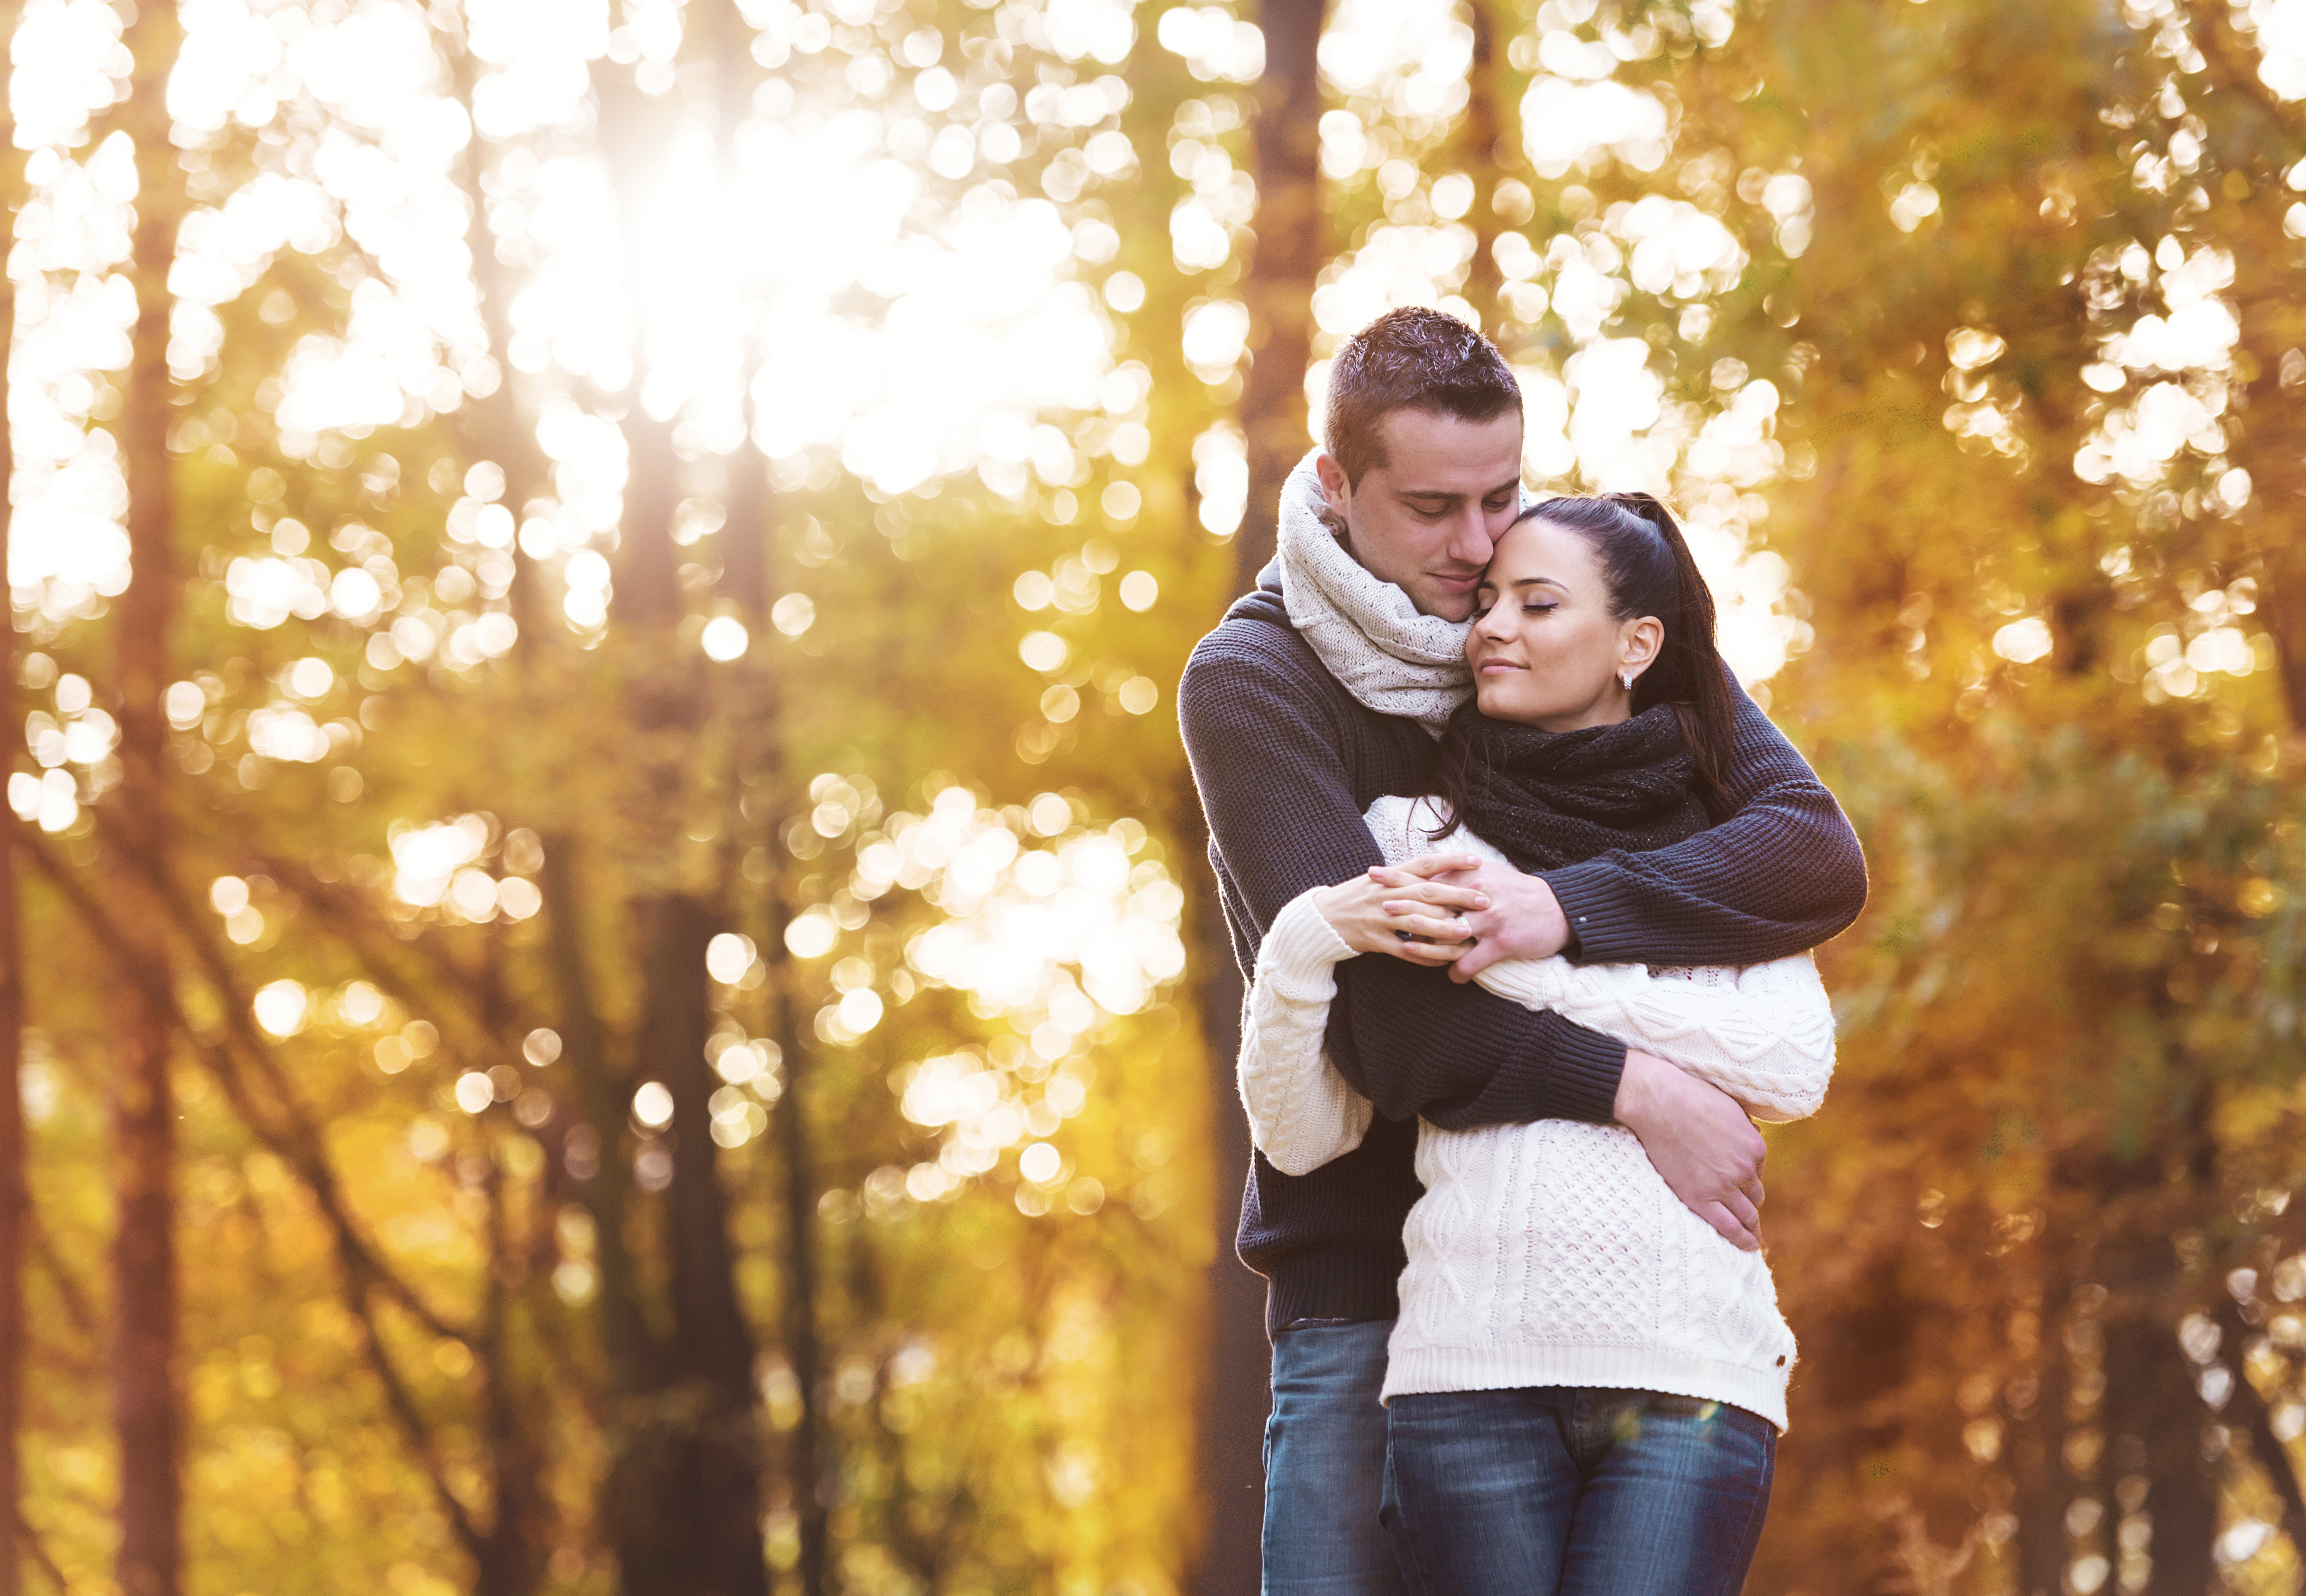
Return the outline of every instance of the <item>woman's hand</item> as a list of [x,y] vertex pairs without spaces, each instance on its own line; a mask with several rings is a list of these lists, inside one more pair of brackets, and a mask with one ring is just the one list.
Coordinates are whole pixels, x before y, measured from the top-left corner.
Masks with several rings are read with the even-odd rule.
[[[1473,932],[1456,910],[1486,905],[1481,894],[1405,875],[1398,869],[1380,866],[1321,892],[1314,902],[1337,935],[1357,952],[1381,952],[1422,965],[1440,967],[1452,963],[1473,945]],[[1469,855],[1452,859],[1436,857],[1434,874],[1471,867],[1478,862]]]

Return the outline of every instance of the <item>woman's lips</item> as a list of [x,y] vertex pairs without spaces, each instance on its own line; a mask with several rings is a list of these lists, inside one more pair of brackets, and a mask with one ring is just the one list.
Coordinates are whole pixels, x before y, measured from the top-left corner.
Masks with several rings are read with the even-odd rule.
[[1525,670],[1528,667],[1516,662],[1499,660],[1487,660],[1476,666],[1476,674],[1482,675],[1501,674],[1513,671]]

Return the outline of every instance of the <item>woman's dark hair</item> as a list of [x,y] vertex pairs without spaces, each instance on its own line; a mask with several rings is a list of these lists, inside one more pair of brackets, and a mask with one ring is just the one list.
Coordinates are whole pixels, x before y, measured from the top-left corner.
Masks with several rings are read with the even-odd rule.
[[[1660,653],[1635,684],[1632,709],[1636,715],[1661,704],[1673,708],[1695,765],[1698,798],[1715,820],[1731,812],[1724,784],[1736,708],[1727,668],[1717,649],[1714,602],[1678,524],[1664,504],[1650,494],[1636,492],[1550,499],[1526,510],[1516,520],[1542,520],[1584,537],[1598,559],[1614,620],[1654,615],[1665,628]],[[1453,816],[1465,813],[1468,785],[1482,753],[1460,721],[1452,721],[1438,751],[1435,788]]]

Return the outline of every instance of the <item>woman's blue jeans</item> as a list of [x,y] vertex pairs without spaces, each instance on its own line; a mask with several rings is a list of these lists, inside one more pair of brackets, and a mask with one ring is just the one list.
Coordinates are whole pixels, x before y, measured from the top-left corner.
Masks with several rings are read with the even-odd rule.
[[1424,1596],[1733,1596],[1740,1590],[1762,1530],[1772,1478],[1776,1434],[1769,1421],[1728,1404],[1639,1391],[1549,1387],[1397,1396],[1388,1406],[1389,1444],[1382,1512],[1409,1592]]

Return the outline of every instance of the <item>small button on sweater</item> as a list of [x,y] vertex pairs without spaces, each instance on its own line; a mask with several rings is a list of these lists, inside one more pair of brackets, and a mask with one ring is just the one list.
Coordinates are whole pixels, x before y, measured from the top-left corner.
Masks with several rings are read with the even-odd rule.
[[[1654,1390],[1730,1403],[1785,1427],[1785,1386],[1796,1353],[1763,1257],[1736,1249],[1679,1202],[1624,1127],[1560,1121],[1449,1131],[1421,1123],[1414,1167],[1427,1191],[1410,1213],[1385,1395],[1558,1386]],[[1673,1063],[1725,1090],[1762,1119],[1806,1116],[1821,1105],[1833,1062],[1833,1017],[1813,962],[1806,953],[1754,966],[1653,971],[1641,965],[1576,966],[1562,959],[1501,961],[1476,978],[1487,990],[1532,1010],[1545,1010]],[[1371,1104],[1339,1077],[1322,1050],[1337,965],[1354,956],[1323,918],[1310,890],[1277,915],[1260,947],[1244,1030],[1238,1080],[1256,1147],[1279,1171],[1302,1176],[1358,1148],[1371,1122]],[[1502,857],[1462,828],[1435,844],[1417,821],[1433,818],[1411,799],[1388,796],[1370,807],[1367,824],[1389,863],[1440,847]]]

